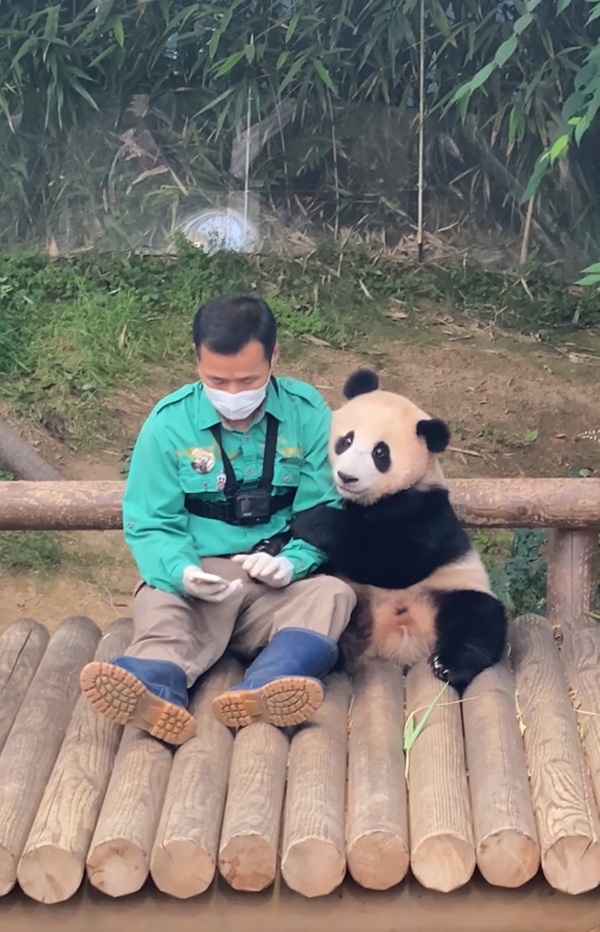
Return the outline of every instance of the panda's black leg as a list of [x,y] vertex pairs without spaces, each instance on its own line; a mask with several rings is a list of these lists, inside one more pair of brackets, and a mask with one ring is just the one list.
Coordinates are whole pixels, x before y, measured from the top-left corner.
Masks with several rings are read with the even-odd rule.
[[505,609],[501,602],[492,595],[472,590],[461,590],[434,595],[437,642],[429,661],[434,674],[441,680],[450,684],[461,693],[479,673],[501,660],[506,646],[507,624]]

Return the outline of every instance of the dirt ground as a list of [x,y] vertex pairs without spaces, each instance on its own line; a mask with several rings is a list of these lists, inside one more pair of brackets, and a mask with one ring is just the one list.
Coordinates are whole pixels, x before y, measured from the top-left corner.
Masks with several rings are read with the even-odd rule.
[[[600,476],[600,441],[578,438],[582,432],[600,429],[600,334],[587,336],[585,350],[568,343],[552,347],[532,340],[510,340],[489,328],[467,323],[462,326],[442,318],[417,335],[398,322],[398,338],[372,343],[359,353],[337,351],[317,343],[306,344],[280,363],[279,372],[303,378],[318,387],[333,407],[341,402],[343,381],[356,365],[368,365],[378,370],[384,387],[406,394],[431,414],[447,419],[453,432],[452,447],[442,459],[448,477],[487,476],[565,476],[574,470]],[[0,631],[18,616],[30,615],[52,628],[62,619],[73,614],[90,616],[103,627],[116,617],[130,614],[135,569],[118,532],[66,534],[67,568],[51,576],[35,572],[13,574],[0,571]],[[60,469],[66,479],[119,479],[121,450],[116,447],[83,457],[45,436],[24,430],[41,453]],[[153,389],[139,396],[117,395],[114,402],[128,433],[133,437],[155,401],[181,382],[161,372],[156,375]]]

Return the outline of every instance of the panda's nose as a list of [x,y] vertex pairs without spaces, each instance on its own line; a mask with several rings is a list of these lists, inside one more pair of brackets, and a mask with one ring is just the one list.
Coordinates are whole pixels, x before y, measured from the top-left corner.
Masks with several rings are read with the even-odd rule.
[[338,470],[338,477],[341,482],[345,485],[351,485],[357,482],[358,478],[350,475],[342,471]]

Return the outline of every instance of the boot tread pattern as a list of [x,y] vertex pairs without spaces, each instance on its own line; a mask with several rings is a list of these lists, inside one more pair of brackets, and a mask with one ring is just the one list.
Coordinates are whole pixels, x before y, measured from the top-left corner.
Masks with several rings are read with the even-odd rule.
[[172,745],[181,745],[195,735],[195,721],[188,711],[153,694],[139,679],[129,672],[109,663],[103,662],[91,662],[84,667],[80,676],[81,689],[94,709],[110,720],[121,725],[132,725],[147,732],[153,737]]
[[244,727],[257,722],[269,723],[277,727],[286,727],[298,725],[311,718],[319,708],[324,698],[324,689],[319,681],[308,677],[298,676],[283,677],[256,689],[226,691],[213,701],[213,711],[222,724],[232,728]]

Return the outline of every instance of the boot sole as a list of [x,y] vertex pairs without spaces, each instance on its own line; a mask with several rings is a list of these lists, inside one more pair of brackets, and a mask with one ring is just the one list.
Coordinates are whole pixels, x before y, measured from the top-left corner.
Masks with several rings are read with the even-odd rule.
[[124,726],[131,725],[146,732],[155,738],[171,745],[182,745],[196,734],[196,721],[188,711],[155,695],[133,674],[113,664],[95,661],[87,664],[82,670],[80,676],[80,685],[83,693],[94,709],[109,720]]
[[300,724],[309,719],[317,712],[324,699],[324,688],[318,680],[302,676],[290,676],[278,679],[256,689],[238,690],[227,691],[213,700],[212,709],[218,720],[228,727],[236,728],[245,727],[254,723],[267,723],[279,727],[287,727]]

